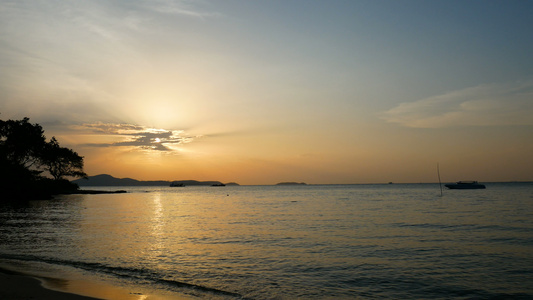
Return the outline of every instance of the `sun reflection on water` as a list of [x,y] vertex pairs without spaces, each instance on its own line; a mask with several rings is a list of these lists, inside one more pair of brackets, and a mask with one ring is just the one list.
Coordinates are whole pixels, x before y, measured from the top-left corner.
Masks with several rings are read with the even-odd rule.
[[150,252],[154,257],[159,256],[162,254],[164,247],[164,223],[165,223],[163,210],[163,206],[160,193],[153,193],[153,211],[151,219],[151,224],[150,226],[151,230],[151,234],[153,241],[150,246]]

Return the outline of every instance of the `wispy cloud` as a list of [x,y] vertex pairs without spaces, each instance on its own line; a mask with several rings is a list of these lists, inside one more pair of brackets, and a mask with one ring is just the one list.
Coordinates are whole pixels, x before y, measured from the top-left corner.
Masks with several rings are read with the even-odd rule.
[[175,146],[191,142],[199,136],[186,136],[182,130],[171,130],[151,128],[143,126],[128,124],[97,123],[91,124],[84,124],[76,127],[77,130],[88,131],[94,134],[102,135],[110,137],[116,141],[104,143],[94,143],[86,144],[83,146],[100,147],[131,147],[142,150],[167,151],[171,151],[175,150]]
[[383,113],[380,117],[388,122],[400,124],[407,127],[424,128],[438,128],[462,126],[498,126],[521,125],[533,125],[533,81],[500,84],[489,84],[472,87],[412,102],[404,103]]
[[181,15],[198,18],[203,18],[219,16],[220,14],[214,12],[210,12],[199,9],[197,4],[201,1],[179,0],[158,0],[146,2],[146,6],[150,9],[156,12],[161,13],[168,14]]

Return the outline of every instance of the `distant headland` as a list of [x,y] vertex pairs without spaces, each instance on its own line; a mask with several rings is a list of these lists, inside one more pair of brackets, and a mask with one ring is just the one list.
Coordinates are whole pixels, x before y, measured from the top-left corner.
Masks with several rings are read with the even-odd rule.
[[224,184],[219,181],[201,181],[191,180],[169,181],[143,181],[130,178],[117,178],[112,176],[108,174],[99,174],[101,175],[89,176],[88,175],[87,179],[81,179],[73,180],[72,182],[77,184],[81,187],[82,186],[171,186],[171,184],[174,186],[211,186],[236,185],[240,185],[233,182]]

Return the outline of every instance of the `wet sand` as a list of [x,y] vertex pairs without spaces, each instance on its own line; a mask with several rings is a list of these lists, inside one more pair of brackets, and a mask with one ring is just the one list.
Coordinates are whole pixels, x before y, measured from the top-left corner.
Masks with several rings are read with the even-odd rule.
[[96,300],[108,299],[112,300],[116,299],[131,300],[162,300],[185,299],[198,299],[198,298],[186,295],[153,293],[145,290],[141,291],[135,287],[131,287],[132,290],[128,290],[122,287],[113,286],[105,283],[73,279],[71,280],[67,279],[43,277],[37,276],[23,272],[10,270],[4,267],[0,267],[0,299],[5,300],[24,300],[28,299],[51,300]]
[[59,300],[90,300],[99,299],[74,294],[56,291],[44,288],[40,280],[26,275],[18,274],[8,270],[0,269],[0,299],[8,300],[37,299],[50,300],[54,299]]

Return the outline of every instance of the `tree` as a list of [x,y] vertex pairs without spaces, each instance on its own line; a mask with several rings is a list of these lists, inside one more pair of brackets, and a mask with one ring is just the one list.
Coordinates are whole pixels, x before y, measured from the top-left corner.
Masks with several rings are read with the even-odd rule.
[[45,170],[56,180],[64,179],[65,176],[78,177],[85,177],[88,175],[83,170],[83,158],[71,149],[60,147],[55,137],[52,137],[51,141],[45,145],[43,153],[41,155],[41,161]]
[[[78,189],[78,186],[63,178],[67,176],[78,177],[87,177],[83,170],[83,158],[71,149],[60,147],[54,136],[48,143],[41,125],[29,123],[28,117],[21,120],[0,120],[0,192],[5,195],[4,199],[40,199],[49,198],[54,194],[62,193]],[[42,173],[51,175],[53,179],[45,177]]]
[[38,166],[40,162],[40,152],[45,147],[46,141],[42,127],[37,124],[33,124],[29,123],[29,118],[25,118],[22,120],[10,120],[6,121],[0,120],[0,155],[11,163],[28,169]]

